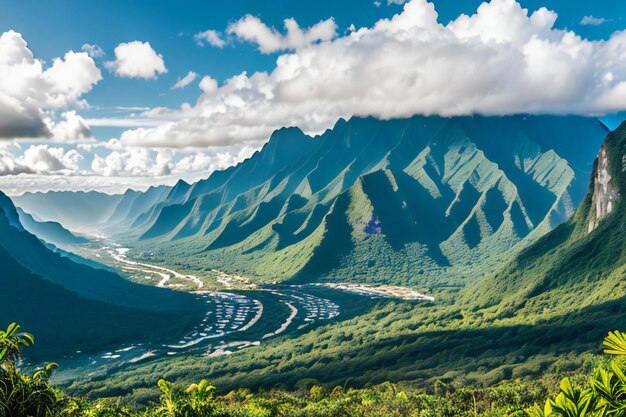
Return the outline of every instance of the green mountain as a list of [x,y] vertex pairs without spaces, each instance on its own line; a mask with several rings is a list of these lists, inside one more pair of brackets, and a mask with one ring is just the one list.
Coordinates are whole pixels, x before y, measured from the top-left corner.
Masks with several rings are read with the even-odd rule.
[[429,285],[456,285],[462,280],[479,276],[571,216],[585,194],[593,159],[608,130],[596,119],[576,117],[530,116],[445,118],[416,116],[408,119],[383,121],[372,118],[342,120],[321,136],[309,137],[295,127],[276,131],[261,151],[237,166],[213,173],[209,178],[191,185],[180,183],[117,237],[129,244],[156,252],[155,259],[167,263],[174,262],[189,270],[217,269],[246,275],[259,282],[330,279],[348,281]]
[[45,358],[60,358],[77,350],[94,351],[121,343],[139,343],[175,340],[199,320],[203,311],[202,303],[189,294],[134,284],[105,269],[94,269],[51,250],[21,225],[16,208],[8,197],[0,192],[0,262],[2,269],[0,276],[0,286],[11,291],[0,291],[0,316],[23,323],[33,330],[43,342],[42,349],[35,347],[30,353],[30,358],[36,361]]
[[525,249],[499,273],[489,276],[467,290],[465,301],[479,308],[492,310],[494,315],[504,317],[513,314],[530,318],[549,312],[562,312],[616,300],[626,296],[626,209],[623,196],[626,192],[626,122],[608,136],[597,156],[588,192],[573,218]]
[[88,239],[74,235],[73,233],[66,229],[59,222],[43,221],[36,221],[33,216],[19,208],[17,210],[20,222],[25,229],[32,234],[49,243],[59,246],[64,246],[88,243]]

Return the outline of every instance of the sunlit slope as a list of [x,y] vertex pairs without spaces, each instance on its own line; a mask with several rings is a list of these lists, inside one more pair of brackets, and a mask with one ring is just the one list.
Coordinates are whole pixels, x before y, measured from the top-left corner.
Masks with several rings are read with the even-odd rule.
[[626,187],[626,123],[607,137],[596,159],[588,193],[573,218],[557,228],[523,251],[498,274],[489,276],[467,291],[465,302],[483,308],[489,307],[492,314],[502,317],[517,315],[529,316],[550,313],[557,314],[564,311],[598,304],[623,297],[626,293],[626,220],[624,198]]
[[163,199],[141,215],[125,238],[156,252],[164,262],[175,261],[191,269],[216,268],[248,275],[260,281],[332,279],[403,283],[454,284],[460,279],[479,276],[517,248],[545,233],[571,215],[584,196],[592,162],[608,130],[595,119],[575,117],[514,116],[458,118],[418,117],[401,120],[380,121],[373,118],[340,120],[334,128],[313,139],[295,128],[278,130],[260,152],[235,167],[214,174]]

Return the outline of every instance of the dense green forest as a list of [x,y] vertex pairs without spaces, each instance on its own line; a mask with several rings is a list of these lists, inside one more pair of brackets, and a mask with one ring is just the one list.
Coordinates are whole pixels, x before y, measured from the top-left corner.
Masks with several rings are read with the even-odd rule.
[[438,380],[429,390],[402,386],[387,382],[359,389],[338,385],[330,389],[317,384],[315,380],[303,380],[290,391],[276,389],[254,392],[243,387],[223,395],[217,395],[216,388],[204,380],[185,387],[176,386],[162,379],[158,381],[159,395],[144,410],[122,405],[117,401],[109,399],[90,400],[67,395],[47,382],[58,364],[52,363],[30,375],[21,372],[16,368],[22,348],[34,345],[34,336],[22,331],[19,325],[11,323],[6,330],[0,330],[0,413],[1,417],[44,416],[147,416],[179,417],[242,416],[418,416],[467,416],[594,417],[623,415],[626,405],[626,367],[623,358],[626,354],[626,335],[617,331],[609,333],[603,344],[605,354],[618,358],[589,357],[589,370],[562,379],[555,390],[556,378],[547,376],[540,379],[511,380],[485,389],[454,388]]

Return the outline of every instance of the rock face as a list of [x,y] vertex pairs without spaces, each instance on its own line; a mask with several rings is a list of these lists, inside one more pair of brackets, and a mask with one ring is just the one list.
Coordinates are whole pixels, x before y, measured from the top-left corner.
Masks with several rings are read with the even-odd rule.
[[592,203],[595,210],[595,216],[589,221],[588,228],[589,233],[593,231],[602,219],[612,212],[616,201],[620,198],[620,193],[611,184],[611,176],[608,170],[608,156],[605,148],[603,146],[598,155],[597,170],[594,181],[594,190],[592,198]]

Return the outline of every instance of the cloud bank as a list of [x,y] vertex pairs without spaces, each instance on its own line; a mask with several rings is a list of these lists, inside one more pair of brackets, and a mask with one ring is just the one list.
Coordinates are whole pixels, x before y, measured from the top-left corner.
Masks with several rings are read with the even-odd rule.
[[309,133],[318,133],[332,126],[339,117],[372,116],[384,119],[435,114],[446,116],[478,114],[490,115],[519,113],[586,114],[606,113],[626,109],[626,32],[616,32],[609,39],[591,42],[573,32],[554,28],[557,13],[542,8],[530,14],[513,0],[493,0],[480,6],[475,14],[460,16],[446,25],[439,24],[433,4],[423,0],[412,0],[404,5],[403,11],[390,19],[382,19],[370,28],[362,28],[343,36],[312,44],[291,39],[289,30],[286,36],[278,34],[254,17],[248,16],[234,24],[229,31],[259,44],[262,51],[271,51],[287,47],[296,48],[295,52],[279,56],[272,72],[243,73],[227,80],[220,86],[209,77],[202,80],[203,92],[194,106],[177,114],[181,120],[150,129],[138,129],[125,132],[121,138],[124,144],[173,147],[223,145],[266,139],[274,129],[295,124]]

